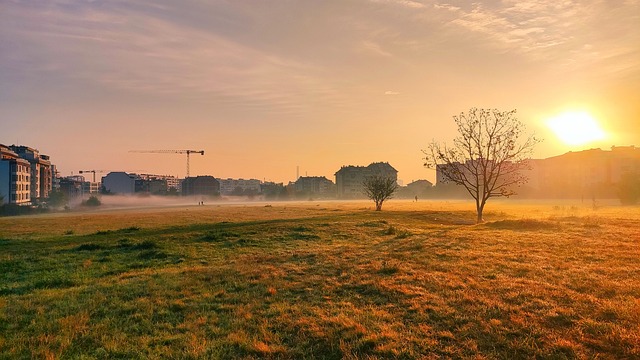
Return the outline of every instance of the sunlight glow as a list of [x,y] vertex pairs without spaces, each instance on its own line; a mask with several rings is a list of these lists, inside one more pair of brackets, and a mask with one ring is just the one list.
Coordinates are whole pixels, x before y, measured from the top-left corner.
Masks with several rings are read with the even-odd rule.
[[547,120],[547,125],[562,142],[568,145],[583,145],[592,142],[604,139],[606,135],[597,122],[589,113],[582,111],[568,111]]

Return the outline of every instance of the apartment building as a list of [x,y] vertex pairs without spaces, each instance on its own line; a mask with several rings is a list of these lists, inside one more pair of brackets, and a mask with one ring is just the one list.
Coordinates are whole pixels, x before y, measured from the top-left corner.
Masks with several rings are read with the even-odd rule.
[[567,153],[550,158],[531,161],[531,169],[525,172],[529,179],[528,186],[537,197],[550,197],[569,198],[616,197],[618,185],[624,176],[640,176],[640,148],[633,146],[613,146],[611,150],[593,149]]
[[80,175],[75,175],[62,178],[58,180],[59,190],[65,195],[66,199],[71,200],[84,197],[85,194],[88,194],[86,186],[89,182],[85,181],[84,177]]
[[365,198],[363,183],[366,178],[373,176],[392,178],[393,180],[397,181],[397,170],[391,166],[388,162],[378,162],[365,166],[355,166],[351,165],[342,167],[339,171],[335,173],[337,192],[337,197],[341,199],[346,199]]
[[22,158],[10,147],[0,144],[0,204],[7,204],[28,205],[32,203],[31,190],[31,165],[29,161]]
[[167,175],[145,174],[134,174],[136,177],[135,192],[143,192],[153,194],[164,194],[171,191],[179,192],[181,189],[181,180],[176,177]]
[[[514,190],[521,196],[537,198],[616,198],[618,189],[618,185],[624,176],[640,176],[640,148],[633,146],[613,146],[611,150],[591,149],[567,153],[549,158],[526,160],[518,176],[522,175],[526,178],[526,182]],[[460,172],[466,172],[465,167],[456,164],[450,165],[441,164],[436,166],[436,184],[441,193],[446,187],[454,187],[447,180],[444,174],[448,166],[460,166]],[[466,165],[473,164],[471,160]]]
[[9,147],[21,158],[28,161],[30,166],[30,196],[32,201],[42,201],[48,197],[53,188],[53,174],[51,161],[49,155],[40,154],[37,149],[26,146],[19,146],[13,145]]
[[336,187],[334,183],[330,180],[323,176],[304,176],[298,178],[295,183],[295,191],[297,195],[327,197],[336,197]]
[[195,177],[189,177],[184,179],[182,183],[182,195],[201,195],[218,196],[220,193],[220,185],[219,181],[212,176],[199,176]]
[[220,195],[253,195],[261,193],[261,181],[256,179],[238,179],[226,178],[228,179],[217,178],[220,185]]
[[136,185],[136,174],[129,174],[125,172],[109,172],[106,176],[102,177],[102,185],[105,191],[115,194],[131,194],[135,193]]

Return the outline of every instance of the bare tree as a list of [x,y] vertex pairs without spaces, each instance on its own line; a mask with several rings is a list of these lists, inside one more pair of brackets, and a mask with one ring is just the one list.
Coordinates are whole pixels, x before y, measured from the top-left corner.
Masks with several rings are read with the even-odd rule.
[[432,141],[427,150],[423,150],[425,157],[424,167],[435,168],[439,180],[463,186],[476,201],[477,223],[483,222],[483,211],[488,198],[514,195],[516,187],[527,182],[527,178],[523,170],[530,169],[528,160],[535,145],[540,141],[532,135],[524,135],[525,125],[515,117],[516,110],[502,112],[495,109],[482,109],[472,108],[468,112],[453,117],[458,129],[459,136],[454,139],[452,147]]
[[376,206],[376,211],[381,211],[382,205],[385,200],[391,198],[398,187],[396,180],[390,177],[376,176],[371,176],[366,178],[363,182],[364,191],[367,197],[375,202]]

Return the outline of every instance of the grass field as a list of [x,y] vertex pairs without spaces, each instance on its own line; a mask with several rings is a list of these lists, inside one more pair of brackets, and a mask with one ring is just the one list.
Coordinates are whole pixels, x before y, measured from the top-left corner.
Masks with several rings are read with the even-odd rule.
[[413,202],[391,201],[379,212],[371,211],[372,202],[321,202],[157,208],[39,215],[30,217],[0,218],[0,358],[126,359],[147,358],[276,358],[289,359],[446,358],[505,359],[528,358],[585,358],[624,359],[640,358],[640,207],[605,206],[595,210],[588,206],[541,202],[527,205],[504,202],[489,203],[485,216],[487,223],[475,225],[471,202]]

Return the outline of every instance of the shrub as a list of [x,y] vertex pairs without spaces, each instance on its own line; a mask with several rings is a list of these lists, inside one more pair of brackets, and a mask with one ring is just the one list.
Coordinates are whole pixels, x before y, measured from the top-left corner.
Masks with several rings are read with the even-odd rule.
[[48,209],[39,207],[22,205],[12,204],[5,204],[0,206],[0,216],[10,216],[27,215],[40,213],[44,213],[48,212]]
[[394,225],[389,225],[389,227],[384,231],[383,232],[384,235],[395,235],[397,231],[396,227],[392,226]]
[[55,191],[51,191],[46,201],[46,202],[49,207],[56,208],[60,208],[66,205],[67,205],[68,201],[67,196],[62,192],[58,190],[53,190]]
[[83,205],[88,206],[94,206],[92,207],[100,206],[101,204],[101,202],[98,197],[95,196],[91,196],[90,198],[83,202]]

